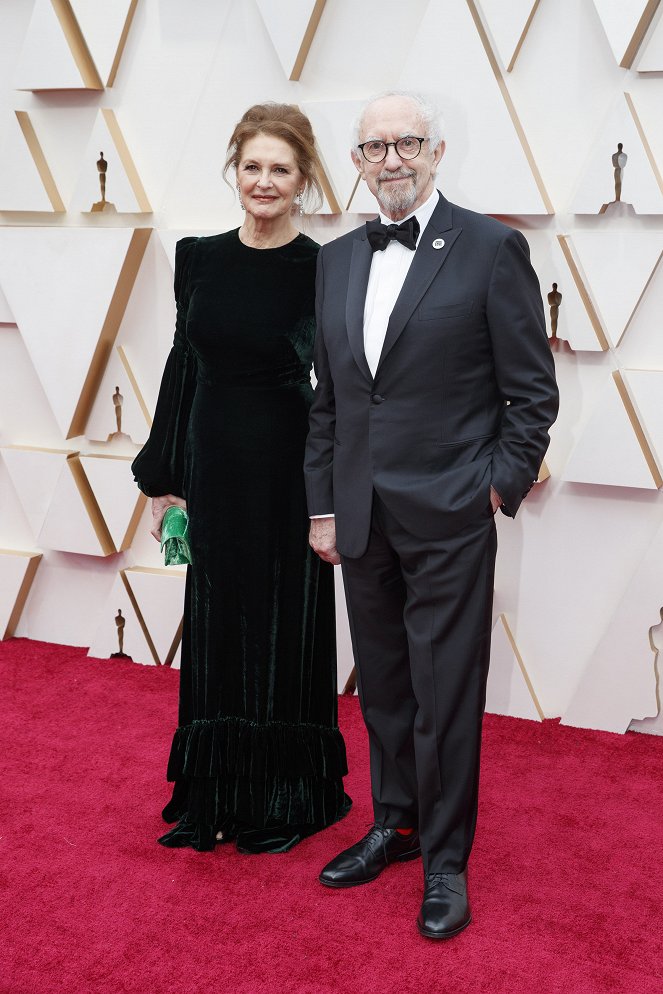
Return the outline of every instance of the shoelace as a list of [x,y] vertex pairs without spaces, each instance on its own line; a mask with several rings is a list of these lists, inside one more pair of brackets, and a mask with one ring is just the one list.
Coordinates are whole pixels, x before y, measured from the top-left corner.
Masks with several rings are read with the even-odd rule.
[[386,850],[386,845],[387,837],[396,830],[374,825],[365,836],[361,839],[359,844],[365,843],[370,847],[372,851],[376,852],[376,845],[382,847],[382,853],[385,863],[389,862]]
[[448,890],[461,895],[464,893],[464,887],[457,875],[443,872],[437,873],[430,873],[426,875],[426,885],[434,885],[441,882]]

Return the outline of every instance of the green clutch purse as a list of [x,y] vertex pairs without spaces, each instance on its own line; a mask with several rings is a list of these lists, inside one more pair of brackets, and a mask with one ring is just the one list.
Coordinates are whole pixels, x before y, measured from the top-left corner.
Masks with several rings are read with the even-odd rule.
[[191,553],[189,543],[189,532],[188,527],[189,521],[187,513],[183,508],[176,506],[170,506],[163,515],[161,530],[161,550],[164,555],[164,566],[174,565],[191,564]]

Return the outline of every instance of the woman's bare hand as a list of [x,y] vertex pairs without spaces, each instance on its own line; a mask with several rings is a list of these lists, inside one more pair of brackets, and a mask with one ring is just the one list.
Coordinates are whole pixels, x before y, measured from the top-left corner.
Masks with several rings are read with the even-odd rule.
[[163,495],[165,496],[153,497],[151,505],[152,513],[152,525],[151,534],[159,543],[161,540],[161,526],[163,517],[167,509],[171,506],[177,506],[186,510],[186,501],[179,497],[172,495]]

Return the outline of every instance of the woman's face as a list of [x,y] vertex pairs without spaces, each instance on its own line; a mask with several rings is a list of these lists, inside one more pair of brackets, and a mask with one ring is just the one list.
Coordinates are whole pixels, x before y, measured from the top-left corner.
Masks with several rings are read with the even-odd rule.
[[247,213],[260,220],[274,219],[290,214],[296,194],[304,187],[304,179],[296,162],[293,150],[287,142],[279,138],[264,134],[259,134],[245,142],[237,169],[237,181],[241,198]]

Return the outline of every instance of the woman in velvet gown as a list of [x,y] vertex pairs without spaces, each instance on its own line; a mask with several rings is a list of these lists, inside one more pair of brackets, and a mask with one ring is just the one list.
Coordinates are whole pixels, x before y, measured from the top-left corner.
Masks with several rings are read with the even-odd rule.
[[312,391],[310,380],[314,334],[314,287],[317,244],[294,228],[291,214],[304,195],[319,190],[313,135],[307,118],[293,106],[268,104],[250,108],[234,130],[225,169],[234,168],[245,220],[241,228],[211,237],[185,238],[177,243],[175,270],[177,320],[174,344],[165,367],[152,432],[132,466],[140,489],[153,499],[154,536],[159,537],[162,514],[171,503],[188,507],[192,562],[187,575],[181,667],[179,717],[167,769],[174,793],[162,816],[178,825],[159,840],[163,845],[204,850],[234,838],[242,852],[280,852],[342,817],[350,807],[341,779],[347,771],[344,743],[337,726],[336,662],[333,570],[310,551],[302,463]]

